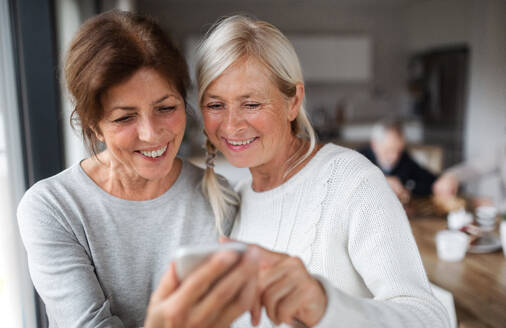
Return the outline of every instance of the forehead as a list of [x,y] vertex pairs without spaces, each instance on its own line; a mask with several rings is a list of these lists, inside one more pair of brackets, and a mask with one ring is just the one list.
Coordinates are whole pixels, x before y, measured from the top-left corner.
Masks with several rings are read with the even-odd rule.
[[385,146],[398,147],[402,146],[403,142],[404,141],[402,136],[397,133],[397,132],[392,130],[388,130],[385,134],[383,139],[383,143]]
[[237,94],[257,92],[272,92],[277,89],[277,88],[273,81],[271,72],[257,59],[253,57],[242,57],[229,66],[225,71],[212,82],[206,90],[205,94],[208,96],[224,94]]
[[101,97],[101,102],[104,107],[109,107],[128,103],[132,103],[146,101],[152,101],[166,94],[174,96],[180,96],[175,87],[161,74],[157,71],[151,68],[141,68],[125,81],[111,87],[104,92]]

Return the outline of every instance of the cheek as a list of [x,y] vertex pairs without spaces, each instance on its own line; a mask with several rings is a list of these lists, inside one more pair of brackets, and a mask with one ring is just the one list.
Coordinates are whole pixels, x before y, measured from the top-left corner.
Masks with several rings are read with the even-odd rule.
[[164,119],[163,124],[170,133],[176,136],[180,136],[181,137],[181,139],[184,134],[185,129],[186,125],[186,115],[183,111],[181,112],[175,113],[171,116]]
[[274,139],[279,139],[280,136],[289,133],[291,130],[289,122],[276,112],[266,112],[259,115],[253,116],[248,120],[251,125],[265,137],[270,137]]
[[137,140],[136,133],[136,129],[132,126],[127,127],[123,127],[110,129],[104,131],[104,140],[106,144],[109,148],[127,148]]
[[203,113],[202,116],[203,118],[204,128],[209,138],[214,139],[216,133],[222,121],[221,117],[218,115],[214,115]]

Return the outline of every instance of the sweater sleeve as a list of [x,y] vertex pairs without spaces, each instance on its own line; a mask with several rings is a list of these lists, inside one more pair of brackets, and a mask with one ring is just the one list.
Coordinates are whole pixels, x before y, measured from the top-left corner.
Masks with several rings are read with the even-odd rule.
[[112,314],[110,308],[110,303],[105,296],[96,275],[94,266],[84,247],[80,244],[71,229],[63,223],[62,219],[58,217],[58,211],[51,206],[39,193],[29,190],[19,204],[17,214],[20,232],[26,250],[31,278],[35,287],[45,304],[50,323],[55,323],[57,327],[124,327],[120,319]]
[[399,202],[388,186],[381,172],[375,168],[371,168],[351,194],[343,213],[349,218],[348,235],[348,250],[351,261],[373,296],[372,300],[351,296],[336,288],[326,279],[318,277],[327,294],[328,300],[326,312],[316,327],[334,327],[337,321],[344,327],[449,327],[448,315],[444,307],[433,295],[405,214]]
[[495,173],[499,171],[502,164],[501,150],[498,146],[494,151],[485,152],[479,156],[476,156],[469,160],[465,162],[449,168],[447,172],[452,174],[456,176],[460,183],[465,183],[479,178],[486,175]]

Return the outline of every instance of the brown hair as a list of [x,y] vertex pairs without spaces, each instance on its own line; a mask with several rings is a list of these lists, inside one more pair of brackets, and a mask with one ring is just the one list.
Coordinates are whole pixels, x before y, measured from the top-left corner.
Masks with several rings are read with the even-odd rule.
[[141,68],[146,67],[153,68],[170,82],[185,100],[186,92],[189,82],[189,77],[186,61],[175,45],[165,34],[156,22],[150,18],[133,13],[114,10],[96,16],[85,22],[74,37],[68,50],[65,62],[65,78],[75,106],[71,116],[71,124],[75,129],[78,125],[81,129],[83,140],[91,154],[97,155],[99,142],[94,131],[100,133],[98,125],[104,114],[100,99],[102,94],[111,87],[126,80]]

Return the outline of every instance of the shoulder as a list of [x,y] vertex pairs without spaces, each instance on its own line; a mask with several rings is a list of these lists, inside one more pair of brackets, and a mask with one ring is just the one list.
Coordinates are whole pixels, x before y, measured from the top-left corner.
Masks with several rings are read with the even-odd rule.
[[49,204],[57,200],[59,195],[70,190],[78,188],[76,184],[78,169],[75,165],[51,177],[39,181],[28,189],[23,196],[17,208],[23,208],[32,205],[33,202],[39,203],[43,202]]
[[[205,174],[205,170],[185,160],[182,160],[183,164],[183,169],[181,172],[181,177],[186,183],[194,187],[201,189],[203,179]],[[219,181],[221,185],[231,190],[233,189],[226,178],[219,174],[216,174]]]
[[180,174],[181,174],[180,178],[181,178],[188,181],[187,182],[193,185],[198,185],[201,181],[204,175],[205,171],[205,170],[185,160],[182,160],[182,169]]
[[327,144],[319,151],[324,153],[318,155],[316,166],[313,170],[314,178],[318,180],[323,180],[327,186],[327,194],[332,198],[337,198],[343,200],[349,199],[361,185],[367,184],[379,191],[384,189],[385,179],[382,171],[364,156],[358,152],[347,148],[332,144]]
[[51,177],[39,181],[27,190],[20,201],[17,208],[17,215],[18,223],[21,233],[27,230],[36,230],[40,227],[45,226],[59,229],[63,226],[68,225],[65,223],[66,217],[64,214],[71,206],[69,199],[79,203],[78,198],[85,199],[89,197],[89,193],[83,188],[82,183],[79,183],[78,169],[77,164]]
[[331,177],[337,178],[341,181],[345,181],[352,177],[352,174],[355,178],[360,177],[368,174],[372,171],[380,172],[375,165],[362,154],[354,150],[333,144],[326,144],[319,152],[318,157],[314,159],[317,161],[318,171],[323,171]]

